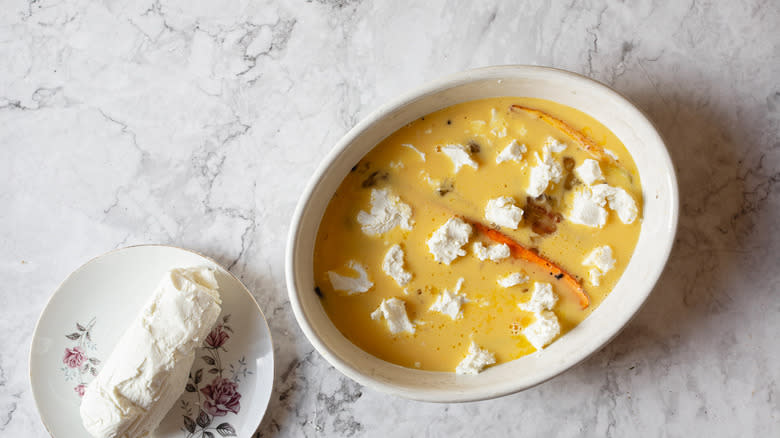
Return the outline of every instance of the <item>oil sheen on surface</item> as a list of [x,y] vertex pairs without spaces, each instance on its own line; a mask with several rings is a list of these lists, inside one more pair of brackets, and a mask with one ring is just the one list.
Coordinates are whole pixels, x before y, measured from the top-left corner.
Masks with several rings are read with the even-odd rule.
[[[319,227],[314,254],[314,274],[324,308],[336,327],[357,346],[382,359],[402,366],[450,373],[465,356],[471,340],[495,354],[497,365],[536,351],[517,329],[531,323],[534,316],[520,310],[516,304],[529,300],[534,281],[550,282],[559,298],[554,310],[561,324],[561,337],[588,316],[613,288],[631,258],[641,228],[642,194],[638,172],[633,160],[619,139],[600,123],[582,112],[550,101],[526,98],[492,98],[458,104],[423,117],[396,131],[363,157],[346,177],[328,205]],[[434,231],[455,214],[484,221],[484,211],[487,200],[510,195],[525,211],[529,173],[548,136],[569,146],[560,156],[573,158],[578,166],[589,156],[559,130],[534,117],[508,110],[513,103],[549,112],[590,137],[595,143],[615,153],[625,171],[599,163],[608,184],[626,189],[637,203],[640,218],[630,225],[623,224],[611,210],[606,225],[599,230],[561,220],[555,233],[542,236],[532,232],[524,216],[517,230],[501,229],[525,247],[533,248],[581,280],[590,299],[590,306],[583,311],[564,283],[532,265],[510,258],[495,262],[475,258],[470,247],[476,241],[491,242],[475,232],[464,249],[468,252],[448,265],[435,262],[426,244]],[[389,188],[412,208],[413,229],[409,232],[397,227],[381,236],[365,236],[356,218],[360,210],[370,211],[370,188]],[[384,320],[372,320],[370,315],[384,299],[393,297],[404,300],[410,320],[416,324],[416,334],[390,334]],[[374,286],[366,293],[350,295],[332,289],[327,272],[355,275],[346,266],[351,259],[364,265]],[[459,278],[465,278],[462,291],[472,301],[463,305],[463,318],[456,320],[428,309],[442,290],[454,288]],[[612,248],[616,267],[602,277],[600,287],[591,286],[583,259],[595,247],[607,244]],[[405,269],[413,274],[407,293],[380,267],[387,251],[393,244],[401,244],[405,254]],[[437,149],[445,144],[477,144],[479,151],[471,155],[479,164],[478,170],[465,166],[456,174],[451,160]],[[528,148],[521,163],[511,161],[496,165],[496,156],[513,138]],[[564,189],[565,178],[545,191],[565,218],[572,195]],[[523,270],[531,279],[523,284],[506,290],[497,284],[497,278]],[[505,123],[507,136],[499,138],[490,131]],[[411,144],[426,155],[425,161],[413,150],[401,144]]]

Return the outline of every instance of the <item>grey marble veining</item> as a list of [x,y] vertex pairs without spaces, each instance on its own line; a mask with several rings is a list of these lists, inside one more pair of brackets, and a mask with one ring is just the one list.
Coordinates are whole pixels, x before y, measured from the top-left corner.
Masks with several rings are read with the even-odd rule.
[[[5,436],[45,436],[28,388],[27,357],[33,326],[48,297],[67,274],[92,257],[116,247],[157,241],[187,247],[215,257],[248,284],[266,313],[277,345],[276,389],[257,436],[509,436],[773,436],[780,430],[780,349],[780,275],[780,195],[780,5],[775,1],[597,1],[585,2],[477,1],[321,1],[0,0],[0,293],[2,345],[0,352],[0,433]],[[550,65],[585,74],[615,87],[645,110],[666,139],[678,172],[682,199],[679,235],[668,267],[645,307],[621,335],[578,367],[536,388],[498,400],[455,405],[427,404],[398,399],[359,386],[330,367],[304,338],[291,313],[284,284],[283,257],[288,222],[304,181],[335,142],[352,126],[383,102],[432,78],[473,67],[511,63]]]

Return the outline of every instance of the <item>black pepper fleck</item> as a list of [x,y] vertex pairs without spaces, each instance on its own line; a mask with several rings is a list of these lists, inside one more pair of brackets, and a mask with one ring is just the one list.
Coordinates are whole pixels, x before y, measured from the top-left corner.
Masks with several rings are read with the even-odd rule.
[[554,277],[559,280],[562,278],[563,278],[564,274],[562,273],[559,274]]
[[318,286],[315,286],[314,290],[318,297],[323,298],[324,298],[324,296],[321,290]]
[[452,121],[451,120],[447,120],[447,125],[451,125],[452,123]]

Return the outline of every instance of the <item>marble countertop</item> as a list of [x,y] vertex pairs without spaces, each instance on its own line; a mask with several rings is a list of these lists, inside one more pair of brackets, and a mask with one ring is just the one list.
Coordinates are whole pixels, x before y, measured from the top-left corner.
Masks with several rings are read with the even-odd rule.
[[[67,274],[89,259],[116,247],[159,241],[193,249],[216,258],[247,283],[267,315],[276,344],[276,389],[257,436],[424,436],[507,436],[519,432],[529,436],[768,436],[780,430],[780,276],[776,273],[780,252],[780,4],[772,1],[589,2],[588,7],[551,2],[393,1],[324,0],[308,2],[185,0],[6,0],[0,18],[0,288],[2,348],[0,352],[0,433],[4,436],[45,436],[28,387],[27,359],[33,326],[48,297]],[[427,404],[395,398],[362,387],[341,375],[316,353],[298,328],[288,303],[283,264],[287,226],[304,181],[339,138],[369,112],[397,94],[442,75],[474,67],[511,63],[550,65],[579,72],[608,84],[635,101],[655,122],[666,139],[678,172],[682,203],[678,238],[669,265],[644,309],[614,341],[579,366],[536,388],[497,400],[464,404]]]

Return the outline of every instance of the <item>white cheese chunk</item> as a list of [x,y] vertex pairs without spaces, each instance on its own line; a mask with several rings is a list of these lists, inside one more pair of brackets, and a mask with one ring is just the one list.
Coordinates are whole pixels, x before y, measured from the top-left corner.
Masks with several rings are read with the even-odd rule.
[[609,207],[616,212],[620,220],[625,224],[630,224],[635,221],[638,215],[638,210],[635,201],[627,191],[619,187],[614,187],[606,186],[610,189],[606,198],[608,202]]
[[501,287],[505,288],[509,288],[526,282],[529,278],[525,275],[519,272],[515,272],[508,275],[504,277],[498,279],[497,282]]
[[602,228],[606,223],[607,217],[607,210],[604,208],[605,200],[594,195],[589,187],[581,187],[575,192],[572,207],[568,217],[571,222],[592,227]]
[[485,121],[481,120],[474,120],[469,123],[471,129],[478,132],[482,130],[487,124]]
[[552,285],[548,283],[539,282],[535,282],[531,298],[528,302],[521,303],[517,306],[522,310],[537,313],[546,310],[552,310],[558,299],[557,295],[553,292]]
[[527,148],[524,144],[520,144],[514,139],[496,156],[496,163],[499,164],[508,161],[522,162],[524,153],[527,152]]
[[557,295],[553,292],[552,285],[548,283],[539,282],[535,282],[531,298],[528,302],[518,304],[519,308],[524,311],[533,312],[536,318],[534,322],[523,329],[522,332],[528,340],[537,350],[541,350],[545,346],[551,342],[560,332],[560,326],[556,315],[551,311],[558,299]]
[[487,247],[487,256],[489,260],[493,261],[497,261],[502,260],[507,258],[512,254],[508,245],[504,243],[499,244],[494,244]]
[[469,302],[465,295],[459,293],[463,283],[464,279],[460,277],[452,293],[446,289],[439,295],[429,310],[441,313],[448,316],[454,320],[458,319],[462,317],[462,311],[461,309],[463,304]]
[[488,250],[482,242],[475,242],[472,246],[472,252],[479,260],[483,261],[488,259]]
[[221,302],[214,273],[209,267],[174,269],[167,273],[141,311],[121,337],[96,377],[87,387],[81,402],[80,413],[84,427],[93,437],[133,437],[148,436],[154,431],[184,390],[196,351],[211,330],[221,311]]
[[404,269],[404,253],[400,245],[396,244],[391,247],[386,254],[383,261],[382,268],[384,272],[395,280],[398,285],[402,287],[409,283],[412,277],[412,274]]
[[523,329],[522,332],[529,342],[538,350],[540,350],[553,341],[556,336],[560,333],[560,327],[559,322],[555,314],[550,311],[544,311],[536,314],[536,320]]
[[434,256],[434,260],[448,265],[455,259],[467,253],[462,248],[468,241],[472,232],[472,227],[461,219],[457,217],[452,217],[447,222],[434,232],[432,236],[427,242],[430,253]]
[[514,204],[514,199],[510,197],[501,197],[488,200],[485,210],[485,217],[488,222],[504,227],[512,229],[516,229],[523,216],[523,210],[515,205]]
[[614,268],[616,261],[613,257],[613,253],[611,247],[607,245],[604,245],[593,249],[583,262],[584,266],[596,267],[601,271],[605,273]]
[[495,363],[495,358],[493,354],[486,350],[481,348],[473,341],[472,341],[469,347],[468,354],[456,367],[456,374],[468,374],[475,375],[482,371],[487,366]]
[[405,307],[405,302],[397,298],[384,299],[379,307],[375,311],[371,313],[371,318],[378,321],[384,318],[389,331],[393,334],[397,334],[401,332],[407,332],[413,334],[416,329],[409,319]]
[[481,242],[475,242],[472,246],[472,250],[475,256],[480,260],[485,261],[483,260],[499,261],[509,257],[511,253],[509,246],[503,243],[490,245],[489,247],[485,247]]
[[601,284],[600,282],[602,274],[600,270],[597,268],[592,268],[588,271],[589,279],[590,283],[594,286],[598,286]]
[[372,189],[371,196],[371,207],[370,214],[364,211],[360,211],[357,216],[357,220],[361,225],[363,233],[374,236],[383,234],[398,226],[405,230],[411,230],[413,221],[411,221],[412,211],[410,206],[402,202],[399,197],[391,193],[389,189]]
[[[402,146],[411,149],[417,153],[420,157],[423,162],[427,161],[426,160],[426,155],[411,144],[402,144]],[[429,133],[431,132],[427,132],[425,133]]]
[[619,158],[617,154],[615,152],[605,148],[602,150],[609,156],[615,160],[618,160]]
[[575,168],[575,172],[579,179],[588,185],[592,185],[593,183],[603,179],[603,175],[597,161],[592,159],[585,159],[581,165]]
[[583,266],[589,267],[593,268],[589,270],[590,282],[595,286],[600,286],[600,277],[614,268],[616,261],[613,257],[612,248],[607,245],[594,248],[588,256],[582,262]]
[[425,170],[421,170],[419,174],[422,180],[428,184],[430,186],[434,188],[437,188],[441,186],[441,181],[431,178],[431,177]]
[[468,150],[465,146],[458,144],[449,144],[441,147],[441,152],[448,156],[453,163],[455,173],[458,173],[462,166],[469,166],[477,170],[478,165],[471,157]]
[[[543,145],[543,152],[541,157],[535,152],[534,154],[538,164],[532,168],[531,167],[529,185],[526,191],[531,197],[537,197],[543,193],[551,182],[558,183],[564,174],[561,166],[552,156],[553,149],[550,144]],[[560,150],[561,144],[565,150],[565,145],[556,142],[552,145],[556,150]]]
[[605,204],[617,213],[619,219],[626,224],[634,223],[638,215],[638,210],[634,199],[624,189],[603,184],[581,187],[575,193],[571,212],[568,217],[572,222],[594,227],[601,227],[606,223],[607,213],[604,208]]
[[328,271],[328,276],[334,290],[344,291],[351,295],[359,293],[364,293],[373,287],[373,282],[370,281],[365,267],[361,264],[351,259],[348,263],[348,267],[357,273],[358,277],[350,277],[344,276],[332,271]]
[[506,137],[507,133],[507,124],[505,119],[494,107],[491,111],[491,120],[490,122],[491,134],[499,138]]
[[552,137],[548,137],[545,142],[545,146],[550,149],[551,153],[558,153],[562,152],[567,149],[567,145],[563,143]]

